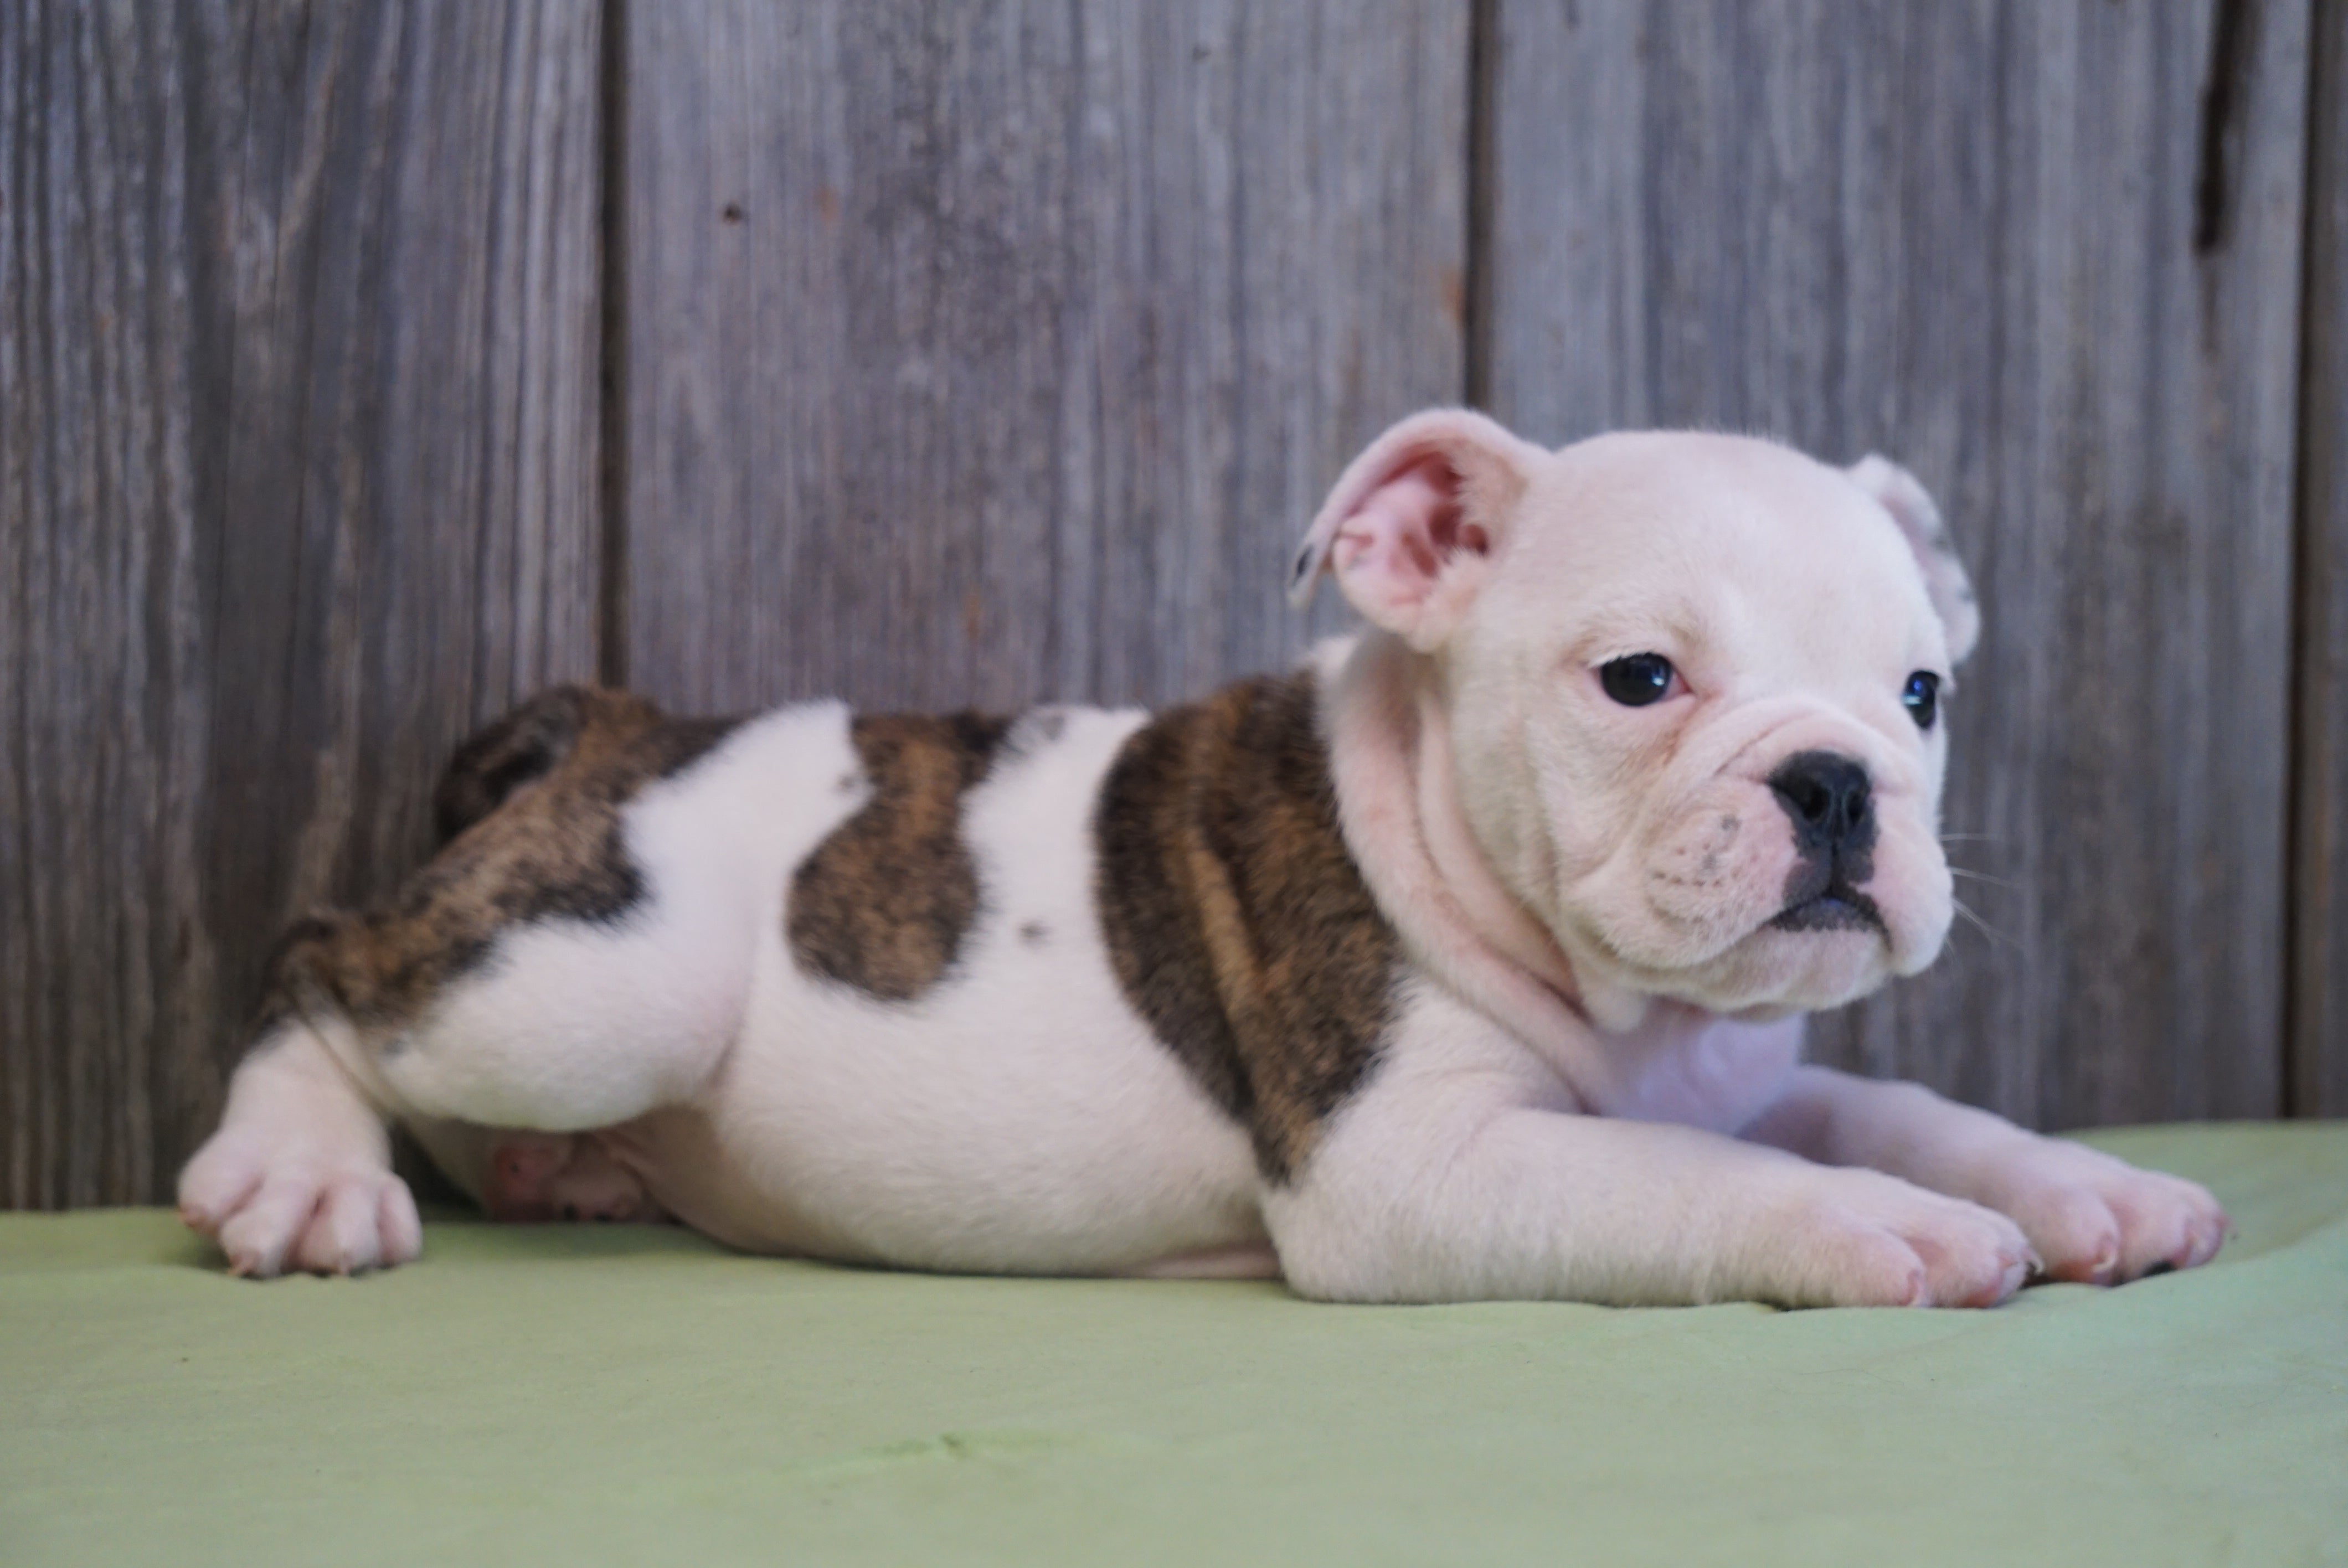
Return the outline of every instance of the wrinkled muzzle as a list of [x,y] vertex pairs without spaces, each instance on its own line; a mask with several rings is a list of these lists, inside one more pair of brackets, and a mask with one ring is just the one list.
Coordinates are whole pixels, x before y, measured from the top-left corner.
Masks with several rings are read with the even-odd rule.
[[1928,810],[1912,789],[1882,790],[1867,764],[1841,751],[1814,747],[1786,755],[1758,777],[1735,773],[1715,776],[1660,814],[1652,828],[1568,895],[1568,913],[1605,958],[1618,961],[1639,988],[1725,1011],[1761,1007],[1813,1009],[1842,1005],[1895,976],[1916,973],[1936,958],[1952,917],[1952,879]]

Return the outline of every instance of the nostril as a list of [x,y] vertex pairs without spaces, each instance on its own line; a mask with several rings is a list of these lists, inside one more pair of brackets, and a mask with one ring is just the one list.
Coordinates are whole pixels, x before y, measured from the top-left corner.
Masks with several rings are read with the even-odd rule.
[[1827,752],[1805,752],[1788,758],[1770,775],[1767,783],[1794,823],[1797,839],[1805,850],[1859,844],[1872,827],[1871,783],[1864,767],[1851,758]]
[[1797,820],[1818,825],[1825,825],[1833,811],[1835,803],[1832,794],[1813,778],[1797,778],[1782,782],[1773,781],[1773,787],[1783,799]]

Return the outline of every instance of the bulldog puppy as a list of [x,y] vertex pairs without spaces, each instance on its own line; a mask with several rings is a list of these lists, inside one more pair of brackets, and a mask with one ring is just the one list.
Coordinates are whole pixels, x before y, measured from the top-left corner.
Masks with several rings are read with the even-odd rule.
[[386,1123],[399,1121],[495,1213],[669,1214],[738,1248],[939,1270],[1071,1274],[1278,1274],[1305,1296],[1360,1302],[1549,1296],[1612,1303],[1994,1305],[2033,1275],[2110,1284],[2210,1258],[2227,1222],[2205,1190],[1900,1086],[1801,1064],[1802,1018],[1929,965],[1949,929],[1952,887],[1937,834],[1952,672],[1979,631],[1966,578],[1921,487],[1881,457],[1842,471],[1762,440],[1698,434],[1614,434],[1550,453],[1471,412],[1430,411],[1395,425],[1344,474],[1296,562],[1299,601],[1329,572],[1370,625],[1289,675],[1254,679],[1161,714],[1047,707],[1015,717],[863,716],[819,702],[739,722],[674,721],[630,695],[572,688],[541,696],[465,745],[440,792],[448,845],[386,908],[304,922],[288,938],[253,1050],[233,1077],[224,1123],[182,1175],[181,1211],[245,1275],[358,1271],[417,1256],[418,1220],[387,1159]]

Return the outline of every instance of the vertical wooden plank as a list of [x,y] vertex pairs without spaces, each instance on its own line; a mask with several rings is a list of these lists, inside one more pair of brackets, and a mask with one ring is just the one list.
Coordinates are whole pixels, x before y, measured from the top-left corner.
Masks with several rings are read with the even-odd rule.
[[[188,727],[180,639],[142,636],[150,617],[170,617],[191,590],[191,544],[183,527],[191,477],[186,443],[147,388],[186,347],[190,330],[165,231],[179,220],[169,172],[186,157],[176,79],[144,29],[107,29],[55,7],[14,5],[0,12],[0,579],[5,760],[0,777],[0,1083],[6,1194],[14,1204],[89,1197],[147,1175],[137,1143],[177,1084],[152,1084],[146,1051],[174,958],[168,938],[186,915],[186,882],[170,875],[189,856],[192,827],[185,793],[155,764],[154,752]],[[107,112],[106,95],[141,77],[163,110],[149,126]],[[98,516],[112,508],[139,513],[133,527],[99,529]],[[118,1107],[122,1123],[88,1137]]]
[[2307,5],[1830,4],[1826,0],[1588,0],[1570,7],[1502,1],[1494,139],[1492,395],[1496,412],[1544,440],[1614,425],[1703,424],[1770,433],[1842,461],[1879,448],[1909,463],[1941,499],[1980,583],[1990,630],[1952,707],[1958,742],[1947,815],[1964,896],[1997,935],[1964,930],[1933,973],[1814,1030],[1818,1055],[1923,1080],[2031,1122],[2054,1125],[2177,1116],[2272,1115],[2279,1104],[2294,384]]
[[2317,0],[2312,49],[2302,382],[2298,768],[2292,860],[2294,921],[2291,1109],[2298,1115],[2348,1116],[2348,4]]
[[1014,705],[1043,698],[1165,701],[1293,657],[1306,631],[1280,600],[1287,553],[1344,457],[1388,418],[1460,395],[1467,7],[1378,4],[923,6],[911,1],[773,6],[698,0],[630,8],[625,339],[631,682],[674,704],[727,709],[825,692],[874,706]]
[[596,391],[597,10],[573,4],[96,6],[10,0],[0,10],[0,651],[11,678],[0,686],[0,1196],[18,1206],[158,1199],[210,1121],[277,927],[304,907],[379,893],[423,848],[429,779],[454,737],[529,686],[593,671]]

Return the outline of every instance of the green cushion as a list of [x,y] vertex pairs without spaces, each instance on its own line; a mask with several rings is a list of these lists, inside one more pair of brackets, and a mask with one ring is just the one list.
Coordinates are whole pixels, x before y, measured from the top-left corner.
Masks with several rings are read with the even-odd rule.
[[162,1211],[0,1216],[0,1563],[2275,1563],[2348,1561],[2348,1123],[2127,1129],[2093,1143],[2210,1184],[2240,1225],[2218,1265],[2115,1290],[2041,1286],[1996,1312],[1620,1310],[1534,1303],[1369,1309],[1311,1305],[1266,1284],[1044,1281],[908,1276],[733,1256],[678,1230],[430,1224],[421,1264],[364,1280],[233,1281]]

